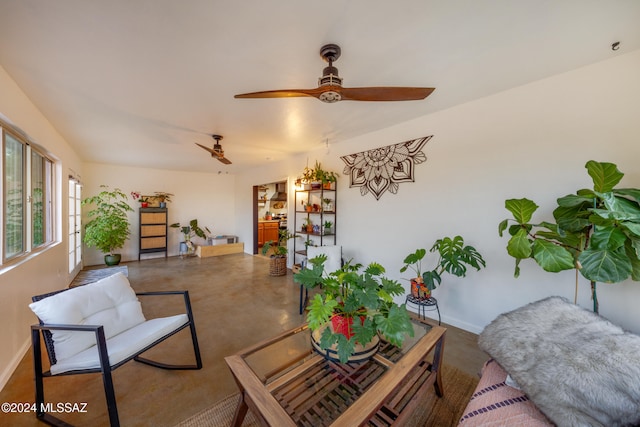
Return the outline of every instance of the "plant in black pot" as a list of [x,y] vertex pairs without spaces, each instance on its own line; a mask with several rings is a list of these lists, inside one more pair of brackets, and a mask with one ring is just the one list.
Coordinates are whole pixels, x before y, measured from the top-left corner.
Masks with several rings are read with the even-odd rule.
[[314,346],[326,356],[336,358],[344,364],[357,352],[366,353],[369,348],[377,349],[378,335],[394,345],[401,346],[407,336],[414,336],[413,327],[405,304],[399,305],[394,302],[393,297],[404,294],[404,287],[399,283],[386,277],[383,265],[373,262],[365,268],[360,264],[345,263],[339,270],[325,274],[323,265],[326,260],[326,254],[309,260],[307,268],[294,275],[294,280],[308,288],[320,287],[320,292],[316,294],[309,304],[307,318],[312,334]]
[[114,252],[123,247],[130,234],[128,212],[134,211],[127,202],[127,196],[118,188],[111,190],[105,185],[101,185],[102,191],[96,195],[83,199],[80,205],[96,205],[86,213],[90,220],[85,226],[83,241],[89,247],[95,247],[105,254],[105,265],[118,265],[121,259],[121,255]]
[[533,258],[540,267],[549,272],[576,269],[575,293],[577,300],[578,280],[577,271],[590,282],[594,313],[598,311],[596,282],[617,283],[629,279],[640,281],[640,189],[630,188],[615,188],[624,175],[613,163],[598,162],[591,160],[584,165],[593,182],[593,189],[584,189],[557,199],[558,206],[553,211],[555,223],[544,221],[537,223],[531,222],[533,214],[539,206],[527,198],[505,200],[505,208],[513,214],[513,218],[506,219],[499,224],[500,237],[507,230],[510,236],[506,251],[515,259],[515,277],[519,277],[521,260]]
[[411,279],[411,293],[414,297],[423,299],[430,298],[432,292],[442,281],[442,276],[445,272],[458,277],[465,277],[469,266],[479,270],[487,265],[482,256],[473,246],[465,245],[462,237],[458,235],[452,238],[446,237],[437,240],[429,251],[438,254],[438,259],[433,269],[422,273],[422,261],[427,252],[425,249],[417,249],[414,253],[408,254],[404,260],[405,265],[401,268],[400,272],[404,272],[411,268],[415,272],[415,277]]

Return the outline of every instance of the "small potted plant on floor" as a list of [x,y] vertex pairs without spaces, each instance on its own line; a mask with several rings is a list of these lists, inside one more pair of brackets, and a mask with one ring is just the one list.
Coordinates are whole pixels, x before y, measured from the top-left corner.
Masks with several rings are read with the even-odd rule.
[[269,274],[272,276],[279,276],[286,275],[286,266],[288,250],[287,245],[288,240],[296,236],[290,233],[285,229],[281,229],[279,232],[279,240],[277,241],[270,240],[265,243],[262,248],[262,254],[267,255],[271,250],[270,261],[270,270]]
[[479,270],[487,265],[486,264],[480,253],[473,247],[464,244],[464,239],[460,236],[455,236],[454,238],[446,237],[437,240],[429,251],[438,253],[438,259],[435,266],[432,270],[421,273],[421,263],[426,253],[426,249],[418,249],[413,253],[409,254],[404,260],[405,265],[401,268],[400,272],[404,272],[411,267],[416,275],[411,281],[411,295],[417,298],[430,298],[432,292],[441,282],[441,275],[446,272],[458,277],[465,277],[469,266]]
[[413,328],[406,306],[394,303],[393,297],[404,294],[404,287],[399,283],[384,276],[385,270],[383,266],[375,262],[370,264],[365,268],[360,264],[345,263],[339,270],[326,274],[323,265],[327,258],[325,254],[309,260],[307,268],[294,275],[294,280],[308,288],[320,286],[321,290],[311,301],[308,309],[307,320],[314,337],[314,346],[328,357],[337,359],[345,364],[360,346],[370,355],[377,349],[379,335],[393,345],[401,346],[407,335],[413,336]]
[[127,202],[127,196],[118,188],[111,190],[105,185],[101,185],[102,191],[98,194],[80,201],[82,206],[92,204],[96,207],[86,213],[90,220],[85,226],[83,241],[89,247],[95,247],[105,254],[105,264],[110,266],[119,264],[122,255],[113,252],[123,247],[130,234],[128,212],[134,212]]
[[[181,244],[181,248],[180,253],[185,253],[191,255],[195,253],[195,247],[191,241],[192,237],[197,236],[205,240],[211,232],[206,226],[203,228],[198,225],[198,219],[192,219],[187,226],[183,226],[179,223],[175,223],[170,225],[170,227],[175,228],[179,228],[183,235],[184,240]],[[186,251],[182,250],[183,243],[185,245]]]

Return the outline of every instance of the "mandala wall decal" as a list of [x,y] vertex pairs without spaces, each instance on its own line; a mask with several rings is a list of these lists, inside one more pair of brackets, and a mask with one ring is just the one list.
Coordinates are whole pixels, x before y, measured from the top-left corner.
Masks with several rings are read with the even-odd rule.
[[350,176],[350,187],[360,187],[360,192],[363,197],[371,191],[377,201],[387,190],[396,195],[399,188],[399,183],[406,182],[414,182],[414,173],[415,165],[425,162],[428,157],[421,151],[424,146],[434,135],[429,136],[341,157],[346,164],[343,173]]

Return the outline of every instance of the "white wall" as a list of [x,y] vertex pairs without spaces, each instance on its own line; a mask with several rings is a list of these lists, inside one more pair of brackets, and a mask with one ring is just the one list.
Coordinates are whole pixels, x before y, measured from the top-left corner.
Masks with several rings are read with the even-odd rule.
[[[213,235],[236,235],[235,208],[235,176],[226,174],[211,174],[139,168],[89,163],[86,168],[89,172],[83,187],[83,197],[91,196],[100,192],[100,185],[108,185],[111,189],[119,188],[129,196],[132,191],[138,191],[145,195],[152,195],[157,191],[172,193],[171,202],[167,203],[169,224],[178,223],[185,226],[193,219],[197,219],[200,227],[207,226]],[[138,260],[139,239],[139,202],[129,198],[129,203],[135,211],[129,214],[132,234],[121,251],[123,261]],[[179,243],[182,239],[182,233],[177,229],[169,227],[168,256],[179,255]],[[94,248],[85,249],[83,260],[85,265],[93,265],[104,264],[103,254]],[[164,257],[164,253],[142,254],[141,259]],[[243,189],[250,197],[252,188]],[[197,237],[192,240],[197,243],[203,242]],[[83,212],[87,210],[85,205]]]
[[71,279],[67,271],[67,242],[61,238],[67,235],[67,178],[71,169],[77,174],[82,174],[82,164],[73,151],[47,120],[16,85],[9,75],[0,66],[0,112],[23,131],[29,135],[32,140],[55,154],[57,176],[61,184],[61,198],[56,201],[62,212],[61,222],[57,224],[56,234],[58,242],[44,250],[21,261],[0,268],[0,311],[3,325],[0,330],[0,389],[2,388],[28,348],[30,342],[29,327],[37,320],[28,307],[32,296],[67,286]]
[[[545,273],[531,260],[523,261],[520,279],[513,278],[514,260],[506,254],[507,237],[499,238],[497,231],[498,223],[510,215],[504,208],[504,199],[528,197],[541,206],[534,219],[551,220],[555,199],[592,184],[584,166],[589,159],[616,163],[625,174],[622,186],[640,187],[640,171],[637,164],[640,153],[640,78],[640,50],[629,54],[517,88],[347,141],[334,141],[328,155],[325,148],[279,165],[271,165],[238,180],[237,188],[242,189],[284,173],[293,178],[301,173],[307,159],[321,161],[326,169],[341,172],[345,166],[340,156],[434,134],[424,149],[428,161],[416,167],[416,182],[401,184],[397,195],[385,193],[378,202],[370,195],[361,197],[358,188],[349,188],[348,177],[340,176],[337,204],[338,239],[346,257],[364,263],[377,261],[386,267],[390,277],[401,279],[399,271],[405,256],[419,247],[429,248],[440,237],[460,234],[483,254],[488,267],[480,272],[473,271],[465,278],[446,277],[436,291],[444,321],[477,333],[498,314],[549,295],[560,295],[574,299],[574,272]],[[640,299],[640,283],[629,282],[615,285],[599,285],[600,313],[626,328],[640,333],[640,312],[633,304]],[[245,211],[251,200],[237,197],[238,229],[249,221]],[[579,304],[591,309],[587,280],[580,278]]]

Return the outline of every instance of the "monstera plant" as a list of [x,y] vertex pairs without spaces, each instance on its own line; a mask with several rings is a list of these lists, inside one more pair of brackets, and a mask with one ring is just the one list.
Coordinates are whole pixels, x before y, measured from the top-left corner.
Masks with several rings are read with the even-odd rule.
[[515,278],[520,274],[519,264],[523,259],[532,258],[546,271],[553,272],[576,269],[590,282],[594,311],[598,312],[596,282],[617,283],[630,278],[635,281],[640,281],[640,189],[615,187],[624,175],[614,164],[593,161],[586,162],[586,168],[593,181],[593,189],[584,189],[557,199],[557,206],[553,212],[555,222],[532,223],[532,217],[538,206],[528,198],[505,200],[505,208],[513,214],[513,218],[506,219],[499,224],[500,237],[506,229],[511,236],[507,246],[508,253],[516,259]]

